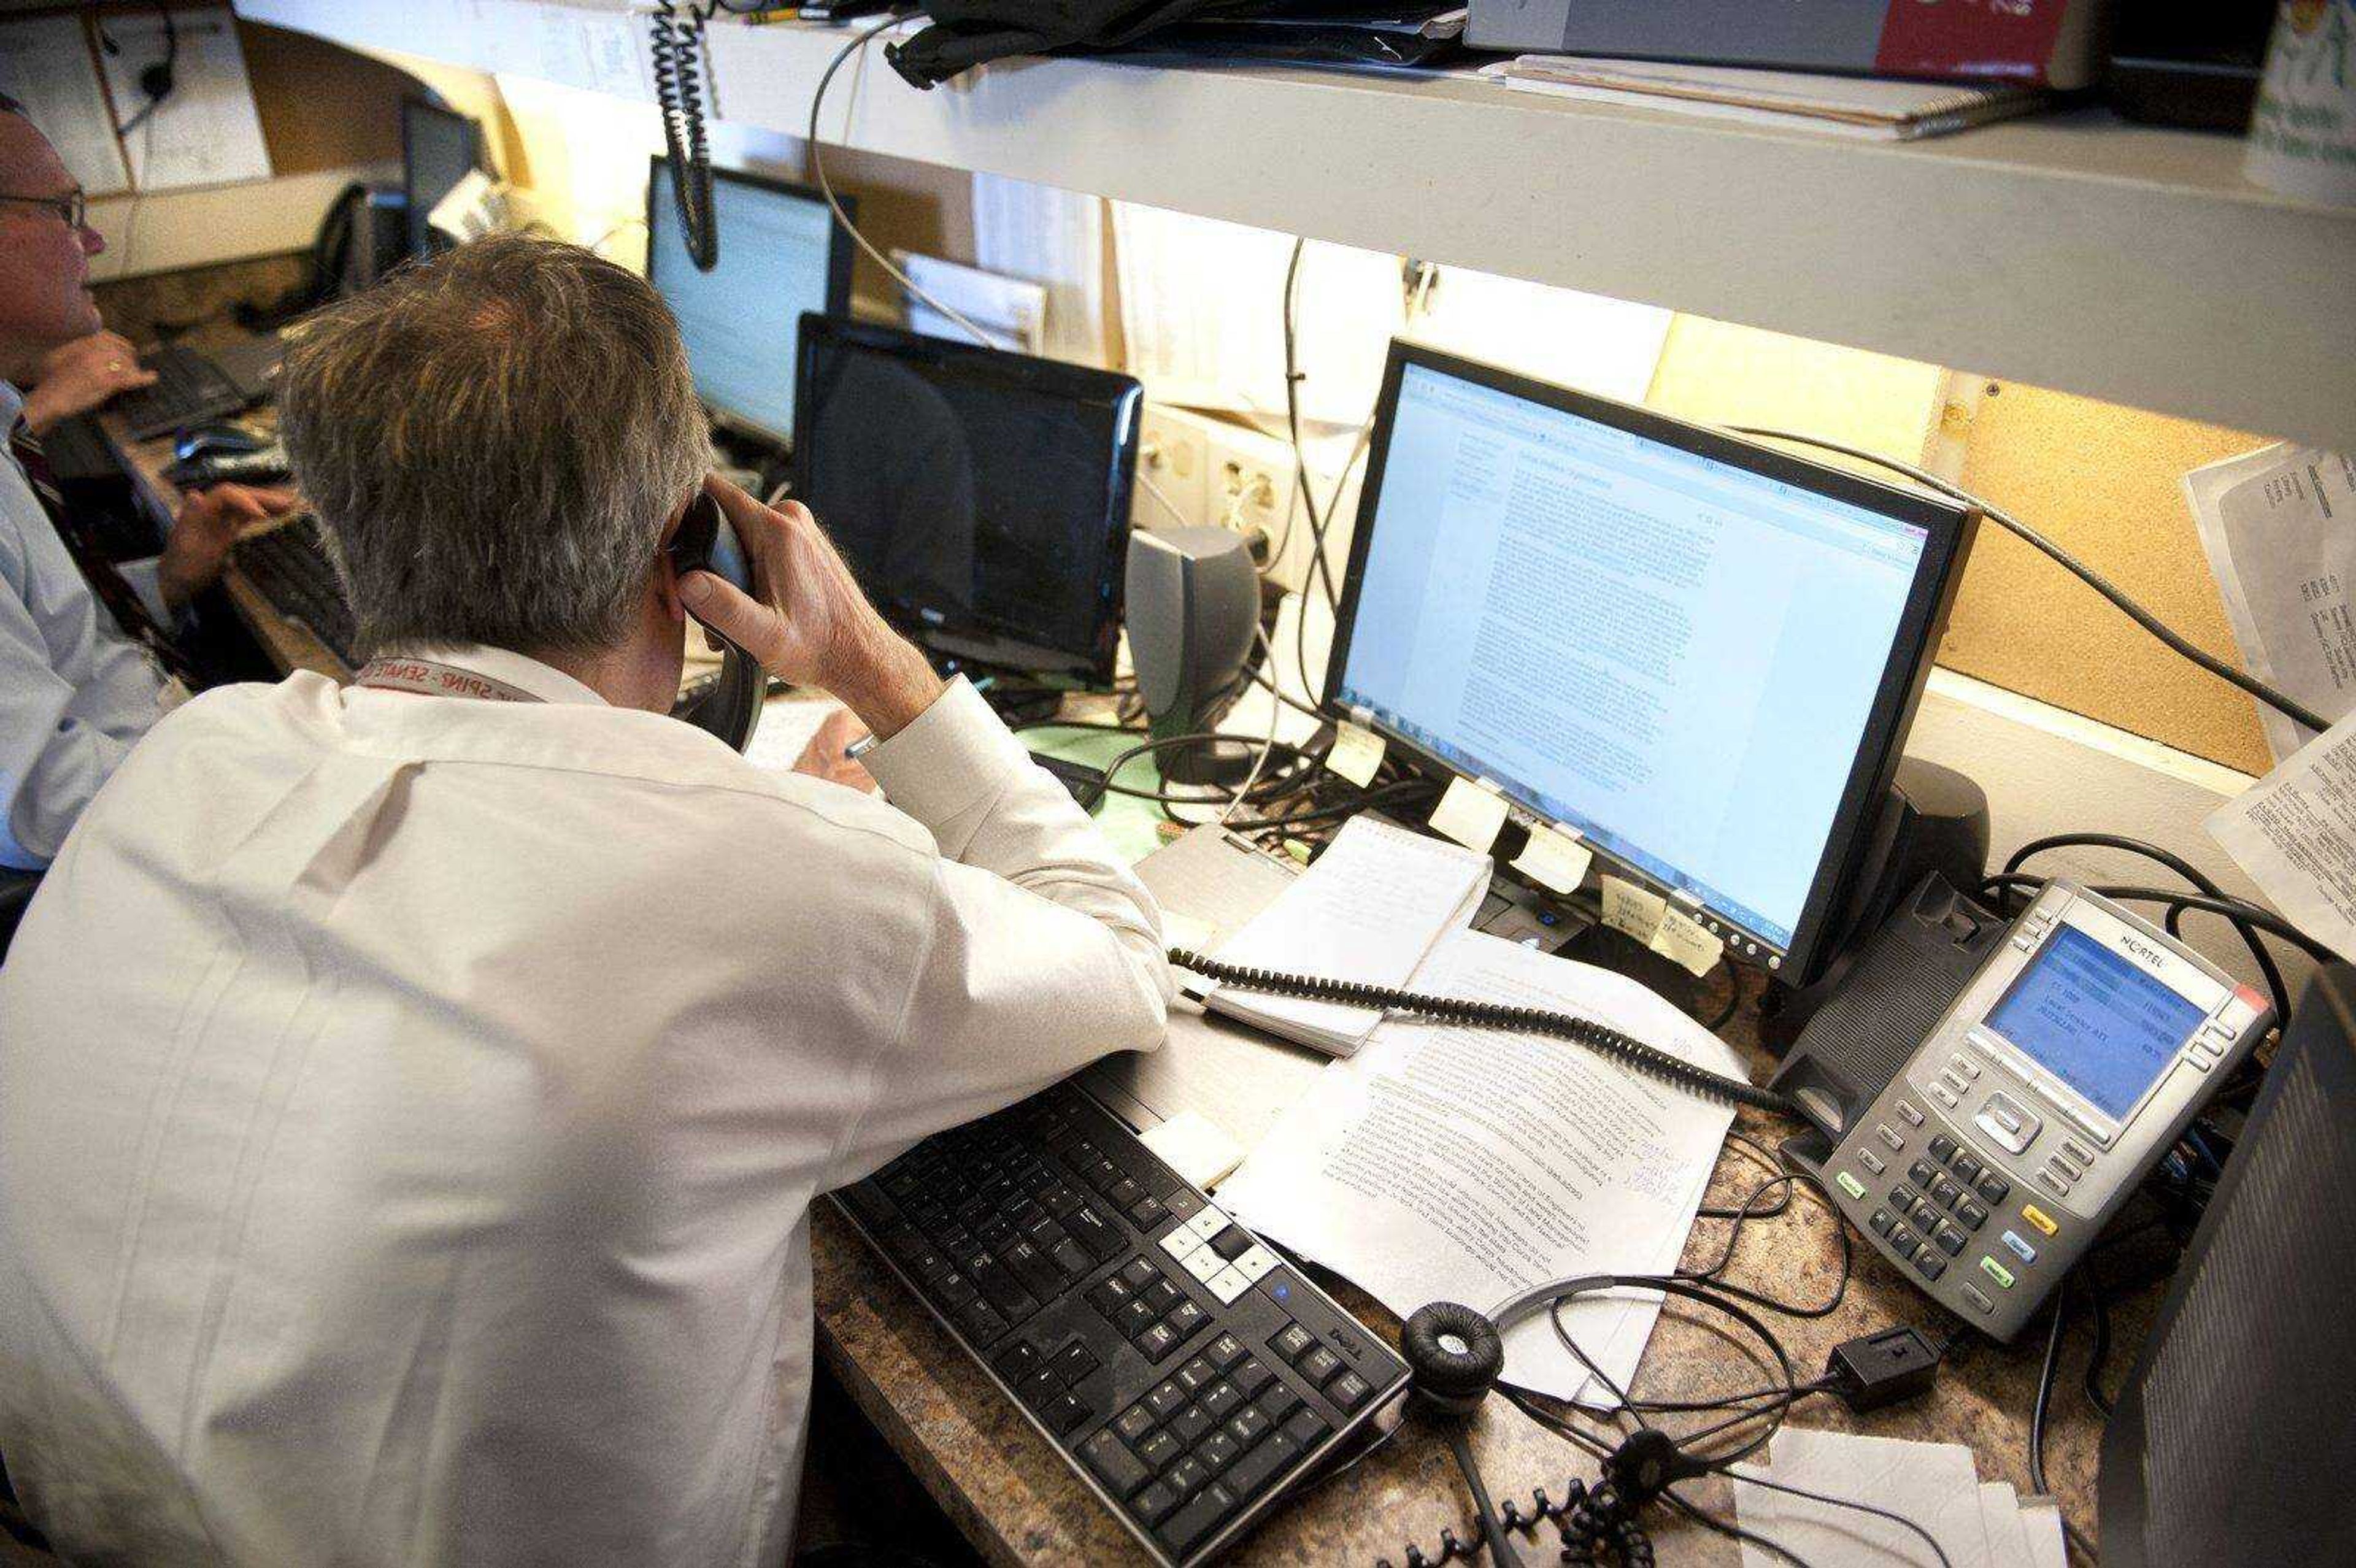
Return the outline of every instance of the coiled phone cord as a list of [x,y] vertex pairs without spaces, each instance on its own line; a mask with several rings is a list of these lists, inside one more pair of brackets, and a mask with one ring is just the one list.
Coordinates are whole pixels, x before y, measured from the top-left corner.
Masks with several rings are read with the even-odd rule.
[[699,271],[710,272],[717,266],[718,240],[711,163],[700,79],[706,13],[690,2],[682,17],[674,0],[655,0],[657,9],[650,16],[650,60],[671,168],[674,197],[686,251]]
[[1441,997],[1333,978],[1282,974],[1227,964],[1181,947],[1168,952],[1170,964],[1237,989],[1368,1008],[1468,1027],[1538,1034],[1568,1040],[1612,1058],[1634,1070],[1698,1095],[1784,1115],[1798,1115],[1797,1104],[1782,1093],[1701,1068],[1607,1026],[1565,1013]]

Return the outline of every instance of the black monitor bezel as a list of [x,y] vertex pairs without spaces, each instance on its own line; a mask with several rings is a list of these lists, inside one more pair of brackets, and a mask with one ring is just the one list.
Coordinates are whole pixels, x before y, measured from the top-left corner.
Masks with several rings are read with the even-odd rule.
[[[1130,405],[1127,419],[1118,420],[1107,508],[1105,565],[1097,585],[1098,615],[1087,648],[1077,648],[1039,641],[1034,630],[998,616],[972,613],[949,624],[936,606],[878,600],[878,606],[890,619],[929,645],[953,652],[966,651],[965,640],[977,633],[1003,640],[1029,656],[1021,667],[1076,679],[1098,689],[1108,689],[1114,677],[1123,605],[1126,568],[1145,391],[1140,380],[1125,374],[906,330],[897,326],[805,315],[796,350],[796,428],[808,429],[814,361],[820,345],[957,366],[1031,391],[1109,406]],[[802,441],[796,444],[792,468],[794,494],[809,495],[812,443]]]
[[472,144],[471,165],[477,170],[486,169],[486,155],[481,123],[448,106],[419,96],[408,95],[401,102],[401,129],[405,250],[412,260],[423,260],[432,253],[432,232],[427,225],[431,209],[420,209],[414,180],[415,159],[412,134],[419,118],[428,116],[464,127]]
[[[830,213],[824,314],[830,317],[846,317],[850,312],[854,255],[841,223]],[[803,200],[826,208],[826,193],[815,186],[752,172],[714,168],[711,172],[716,186],[724,183]],[[657,176],[670,165],[667,155],[650,155],[646,190],[647,280],[661,294],[663,283],[657,273],[655,237],[658,223],[665,220]],[[794,432],[777,430],[739,409],[714,402],[698,392],[707,410],[717,421],[762,440],[790,448]],[[853,197],[837,193],[845,213],[856,221],[857,203]],[[795,349],[788,361],[798,360],[799,330],[797,326]],[[667,220],[676,222],[676,209],[669,211]],[[782,369],[788,375],[794,373],[791,362]]]
[[[1780,944],[1684,894],[1672,903],[1729,941],[1727,957],[1768,969],[1791,985],[1804,984],[1816,974],[1880,802],[1890,787],[1953,603],[1977,513],[1967,507],[1921,492],[1903,490],[1665,414],[1546,382],[1402,339],[1393,339],[1377,402],[1320,709],[1331,719],[1358,720],[1340,698],[1366,560],[1372,544],[1399,391],[1407,368],[1417,366],[1725,463],[1925,528],[1925,548],[1810,888],[1789,943]],[[1665,897],[1671,893],[1649,874],[1592,840],[1581,840],[1612,872]],[[1462,771],[1385,724],[1372,724],[1392,747],[1405,748],[1426,769],[1452,774]],[[1505,794],[1516,820],[1558,826],[1510,791]]]

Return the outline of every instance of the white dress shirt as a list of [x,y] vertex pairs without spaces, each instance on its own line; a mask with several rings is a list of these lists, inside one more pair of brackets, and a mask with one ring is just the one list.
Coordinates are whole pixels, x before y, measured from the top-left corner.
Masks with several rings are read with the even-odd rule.
[[1169,991],[1152,901],[1073,803],[962,681],[864,760],[893,805],[812,778],[760,772],[707,734],[659,714],[610,708],[570,677],[517,655],[476,648],[433,654],[546,699],[521,704],[337,687],[316,676],[214,689],[166,717],[118,771],[61,851],[0,971],[0,1449],[32,1515],[77,1562],[777,1564],[788,1550],[811,1364],[808,1205],[926,1135],[1014,1102],[1103,1053],[1159,1044]]
[[[145,652],[125,639],[97,603],[25,475],[5,451],[5,436],[22,411],[22,394],[0,380],[0,866],[36,870],[48,864],[79,816],[134,742],[157,720],[164,678]],[[146,597],[154,586],[127,572]]]

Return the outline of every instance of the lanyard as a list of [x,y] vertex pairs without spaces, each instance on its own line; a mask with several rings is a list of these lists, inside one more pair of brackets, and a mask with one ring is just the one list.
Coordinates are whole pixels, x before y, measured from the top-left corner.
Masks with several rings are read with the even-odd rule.
[[369,662],[354,678],[359,686],[431,696],[447,696],[498,701],[538,702],[544,699],[520,688],[450,665],[430,660],[403,657],[380,657]]

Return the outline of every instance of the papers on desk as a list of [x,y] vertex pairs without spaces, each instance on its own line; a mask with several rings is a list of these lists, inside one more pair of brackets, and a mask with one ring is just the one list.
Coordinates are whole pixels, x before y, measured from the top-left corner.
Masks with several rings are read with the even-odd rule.
[[[1864,1503],[1909,1520],[1934,1537],[1950,1568],[2066,1568],[2058,1513],[2049,1499],[2021,1499],[2008,1483],[1979,1483],[1968,1448],[1786,1426],[1772,1438],[1767,1462],[1732,1467],[1740,1526],[1816,1568],[1939,1568],[1939,1554],[1916,1532],[1885,1518],[1748,1483],[1752,1476],[1847,1501]],[[1789,1559],[1746,1541],[1741,1551],[1744,1568],[1770,1568]]]
[[[2356,709],[2356,463],[2321,451],[2276,443],[2194,471],[2181,482],[2233,634],[2248,672],[2332,722]],[[2309,740],[2309,733],[2269,706],[2259,704],[2256,714],[2276,761],[2287,759]]]
[[2205,822],[2206,829],[2285,916],[2344,957],[2356,961],[2356,712],[2351,713],[2247,789],[2218,808]]
[[766,700],[744,755],[755,765],[775,771],[790,771],[826,719],[841,705],[830,699],[785,695]]
[[[1348,820],[1322,858],[1213,955],[1229,964],[1392,987],[1405,987],[1442,936],[1467,927],[1486,893],[1491,865],[1486,856],[1363,816]],[[1381,1019],[1380,1010],[1215,987],[1207,994],[1205,1007],[1336,1056],[1352,1054]]]
[[[1485,1312],[1525,1288],[1583,1272],[1665,1273],[1676,1266],[1733,1115],[1730,1109],[1635,1073],[1601,1055],[1550,1038],[1392,1019],[1379,1025],[1355,1056],[1329,1066],[1314,1088],[1285,1113],[1217,1196],[1245,1224],[1354,1281],[1403,1317],[1433,1300],[1455,1300]],[[1631,979],[1478,933],[1459,930],[1443,940],[1412,978],[1416,988],[1466,998],[1566,1011],[1603,1022],[1716,1072],[1744,1076],[1739,1058],[1695,1021]],[[1585,1353],[1625,1387],[1659,1312],[1658,1296],[1632,1294],[1588,1297],[1564,1308],[1562,1324]],[[1563,1398],[1590,1398],[1590,1378],[1541,1313],[1511,1329],[1505,1338],[1507,1380]]]

